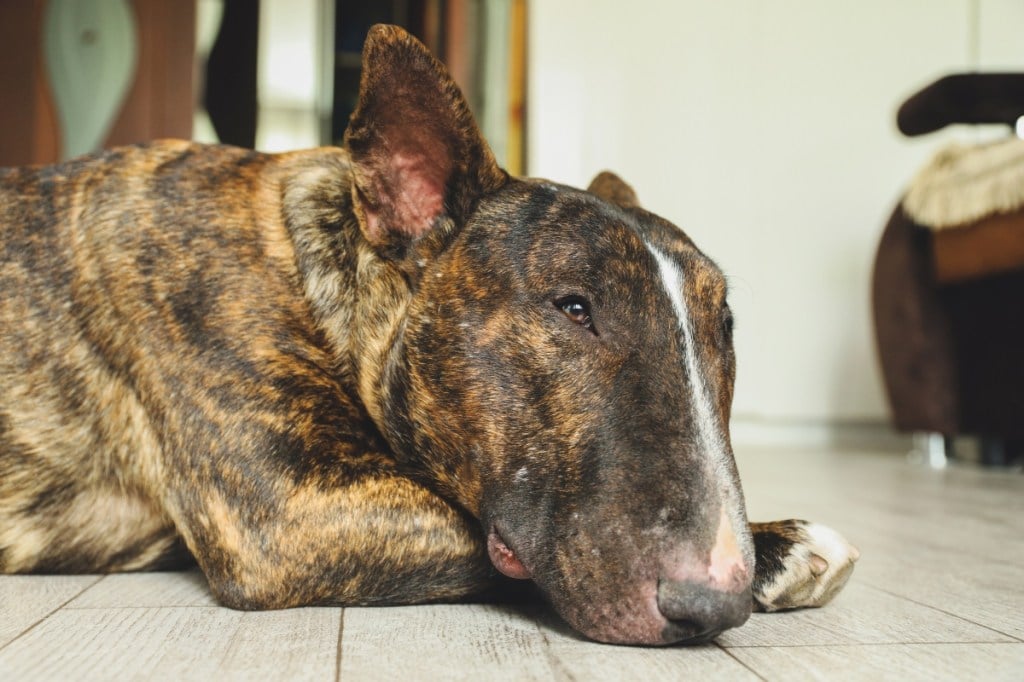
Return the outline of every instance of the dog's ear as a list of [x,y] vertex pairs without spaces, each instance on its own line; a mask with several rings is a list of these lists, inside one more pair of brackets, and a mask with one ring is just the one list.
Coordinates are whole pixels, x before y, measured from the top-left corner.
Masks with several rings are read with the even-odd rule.
[[597,175],[588,187],[587,191],[610,203],[617,205],[623,208],[639,208],[640,205],[634,189],[615,174],[609,171],[603,171]]
[[508,179],[485,142],[462,94],[446,70],[420,42],[398,27],[378,24],[371,29],[365,42],[359,100],[344,137],[352,161],[354,207],[364,234],[373,245],[385,253],[402,253],[410,242],[429,233],[445,215],[460,225],[474,208],[480,196],[499,189]]

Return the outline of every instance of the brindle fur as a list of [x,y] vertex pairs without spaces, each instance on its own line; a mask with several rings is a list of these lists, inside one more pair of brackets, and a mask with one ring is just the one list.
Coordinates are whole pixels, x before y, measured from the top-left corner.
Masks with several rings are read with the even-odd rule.
[[[720,419],[728,421],[734,366],[723,275],[678,229],[639,208],[631,189],[612,175],[601,175],[588,194],[538,181],[510,179],[495,163],[457,89],[437,63],[401,30],[379,27],[368,39],[361,101],[343,149],[329,148],[275,155],[172,141],[119,148],[49,167],[0,170],[0,558],[0,572],[102,572],[159,569],[197,560],[219,602],[244,609],[320,604],[411,603],[466,598],[496,583],[484,543],[488,527],[504,527],[560,612],[576,625],[629,617],[595,602],[617,599],[628,566],[590,552],[592,538],[609,526],[658,529],[655,538],[621,537],[622,556],[669,545],[668,529],[686,527],[691,546],[707,553],[721,512],[742,508],[742,500],[694,493],[716,484],[689,445],[674,391],[687,382],[681,366],[653,366],[642,358],[677,356],[679,339],[666,331],[664,296],[640,270],[650,259],[641,236],[675,258],[686,271],[701,357],[716,378],[715,404]],[[602,310],[599,345],[563,318],[550,299],[585,290]],[[396,195],[396,182],[415,175],[419,205]],[[689,454],[628,463],[631,453],[667,449]],[[580,493],[609,485],[625,492],[584,503]],[[644,475],[663,483],[645,487],[642,504],[627,490]],[[782,564],[758,560],[758,570],[779,571]],[[396,82],[406,89],[394,97],[385,94]]]
[[[359,257],[368,258],[348,209],[348,161],[340,150],[320,150],[275,157],[229,148],[167,143],[120,149],[52,168],[4,172],[2,202],[7,209],[2,276],[3,298],[2,430],[0,434],[0,557],[7,572],[83,572],[152,569],[180,558],[179,536],[199,561],[219,599],[233,605],[287,606],[331,600],[353,603],[446,598],[474,589],[487,574],[478,540],[462,513],[402,474],[358,398],[356,363],[340,336],[365,334],[358,320],[345,320],[355,292]],[[338,580],[308,571],[312,565],[337,574]],[[392,541],[407,533],[409,544]]]

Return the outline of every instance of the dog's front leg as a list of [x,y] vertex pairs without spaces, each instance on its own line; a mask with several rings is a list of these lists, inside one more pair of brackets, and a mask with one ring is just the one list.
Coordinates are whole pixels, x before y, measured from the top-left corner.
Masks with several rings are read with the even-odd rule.
[[489,564],[481,532],[469,517],[423,487],[386,469],[363,473],[344,483],[316,477],[306,481],[245,481],[247,485],[217,490],[211,487],[192,497],[177,525],[207,577],[213,593],[222,604],[239,609],[271,609],[317,604],[399,604],[453,600],[484,591],[497,576]]
[[834,530],[820,524],[799,520],[787,520],[765,523],[750,523],[756,554],[755,576],[752,587],[755,609],[768,612],[787,609],[822,606],[830,601],[845,585],[859,556],[859,551]]

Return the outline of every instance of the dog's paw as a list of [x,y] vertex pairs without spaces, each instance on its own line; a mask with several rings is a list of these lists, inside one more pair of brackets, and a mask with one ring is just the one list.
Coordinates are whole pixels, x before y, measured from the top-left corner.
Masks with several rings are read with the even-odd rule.
[[753,593],[756,609],[769,612],[787,609],[822,606],[830,601],[846,583],[860,554],[858,550],[833,529],[820,524],[797,520],[789,520],[760,524],[751,524],[756,552],[756,563]]

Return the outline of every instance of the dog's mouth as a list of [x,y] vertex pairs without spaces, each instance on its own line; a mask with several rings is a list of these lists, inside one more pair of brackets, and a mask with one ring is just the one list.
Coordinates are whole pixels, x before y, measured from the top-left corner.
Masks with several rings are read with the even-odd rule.
[[487,539],[487,548],[490,559],[497,570],[506,576],[515,579],[531,579],[531,573],[518,558],[515,552],[504,539],[495,526],[492,526]]

